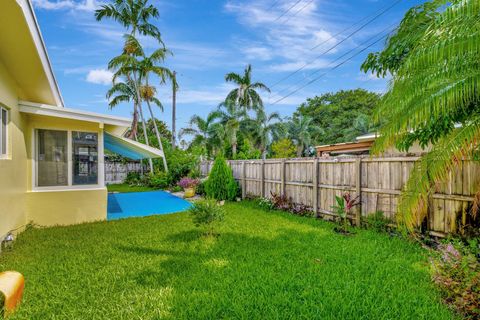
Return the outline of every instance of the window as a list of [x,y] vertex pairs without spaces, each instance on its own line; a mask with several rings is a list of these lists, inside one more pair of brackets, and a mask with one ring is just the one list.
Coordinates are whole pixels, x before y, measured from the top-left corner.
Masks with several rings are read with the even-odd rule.
[[97,133],[36,129],[36,176],[36,187],[63,187],[74,186],[95,185],[99,185],[99,173],[98,152],[99,146]]
[[8,148],[7,140],[8,138],[8,132],[7,128],[8,122],[8,112],[5,108],[1,107],[0,108],[0,158],[5,157],[7,156]]
[[96,133],[72,132],[73,150],[73,185],[81,185],[98,184],[98,139]]

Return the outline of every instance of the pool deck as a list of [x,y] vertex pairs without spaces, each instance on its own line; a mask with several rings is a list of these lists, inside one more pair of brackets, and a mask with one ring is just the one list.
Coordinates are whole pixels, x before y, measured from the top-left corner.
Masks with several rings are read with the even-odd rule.
[[107,220],[115,220],[133,217],[141,217],[154,215],[167,214],[185,211],[191,207],[191,203],[177,196],[165,191],[149,191],[145,192],[119,193],[108,193]]

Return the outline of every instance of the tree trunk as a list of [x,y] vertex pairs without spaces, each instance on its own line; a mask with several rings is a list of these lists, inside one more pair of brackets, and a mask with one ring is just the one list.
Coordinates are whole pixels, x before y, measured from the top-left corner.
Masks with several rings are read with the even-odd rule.
[[[150,145],[149,142],[148,137],[145,120],[144,118],[141,103],[139,106],[139,111],[142,123],[142,127],[146,145],[148,146]],[[151,158],[148,158],[149,162],[150,172],[152,173],[154,172],[153,167],[153,163]]]
[[236,143],[232,143],[232,157],[235,158],[237,151],[237,143],[235,142]]
[[134,107],[133,117],[131,127],[131,129],[128,136],[129,139],[136,140],[136,136],[138,131],[138,113],[136,105]]
[[173,71],[172,88],[173,88],[172,99],[172,148],[175,149],[176,145],[176,90],[177,92],[176,83],[176,71]]
[[303,147],[301,146],[297,146],[297,157],[302,157],[303,149]]
[[[160,150],[164,153],[163,144],[162,145],[161,137],[159,133],[158,127],[156,123],[152,108],[151,107],[150,103],[147,99],[147,105],[154,125],[154,128],[159,145]],[[165,172],[168,172],[168,166],[166,161],[165,154],[163,154],[163,158],[162,156]]]

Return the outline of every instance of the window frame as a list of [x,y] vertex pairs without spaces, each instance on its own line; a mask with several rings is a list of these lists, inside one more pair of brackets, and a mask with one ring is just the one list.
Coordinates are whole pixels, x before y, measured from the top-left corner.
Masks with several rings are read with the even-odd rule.
[[[103,130],[96,131],[77,128],[70,129],[49,127],[36,127],[32,129],[32,162],[32,186],[31,190],[36,192],[45,191],[71,191],[103,189],[105,188],[104,177],[104,140]],[[67,180],[68,182],[66,186],[38,186],[38,145],[39,141],[38,134],[38,130],[47,130],[67,132]],[[80,132],[97,134],[98,151],[98,159],[97,163],[98,167],[98,175],[97,184],[77,185],[73,184],[73,145],[72,132]]]
[[[0,160],[10,159],[9,154],[9,132],[10,110],[5,107],[2,105],[0,105]],[[3,137],[2,128],[3,130],[3,114],[4,110],[6,115],[5,133],[5,137]],[[3,150],[3,140],[5,140],[5,150]]]

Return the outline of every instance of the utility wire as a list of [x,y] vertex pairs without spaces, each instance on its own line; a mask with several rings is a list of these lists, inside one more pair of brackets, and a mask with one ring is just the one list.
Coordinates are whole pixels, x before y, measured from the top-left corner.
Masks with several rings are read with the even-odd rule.
[[[356,29],[343,39],[317,56],[313,59],[306,63],[296,70],[290,73],[286,76],[282,78],[269,87],[272,88],[296,74],[304,69],[309,65],[313,63],[326,54],[330,52],[346,41],[352,37],[371,23],[377,19],[391,9],[396,5],[402,1],[400,0],[396,0],[394,3],[387,7]],[[328,39],[312,48],[311,51],[336,36],[336,34]],[[346,29],[349,30],[352,26]],[[365,19],[359,20],[361,21],[366,20]],[[356,22],[353,26],[357,24]]]
[[271,10],[272,8],[280,2],[280,0],[275,1],[270,7],[269,7],[267,11]]
[[292,18],[296,16],[296,15],[302,11],[314,1],[316,0],[310,0],[306,2],[307,3],[292,15],[287,18],[283,23],[289,22],[288,21]]
[[[338,68],[370,48],[378,43],[382,40],[386,38],[393,30],[389,32],[365,47],[361,50],[343,61],[334,66],[317,77],[309,81],[303,85],[272,103],[269,105],[274,105],[282,101],[318,80],[323,77],[330,72]],[[350,50],[333,61],[329,64],[332,64],[354,51],[366,43],[362,43],[362,44]],[[319,72],[321,70],[318,70],[311,74],[312,75]],[[383,30],[380,34],[384,32]]]
[[274,22],[278,21],[280,19],[288,13],[303,0],[298,0],[290,7],[278,17],[274,20]]

